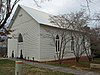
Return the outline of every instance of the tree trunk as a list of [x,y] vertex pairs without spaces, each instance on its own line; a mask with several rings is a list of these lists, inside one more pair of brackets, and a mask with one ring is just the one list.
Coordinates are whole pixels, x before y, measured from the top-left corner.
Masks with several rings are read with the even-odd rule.
[[59,62],[59,64],[62,64],[62,59],[60,59]]
[[76,62],[78,63],[80,58],[81,57],[76,57]]
[[90,56],[88,56],[89,63],[90,62],[92,61],[92,57]]

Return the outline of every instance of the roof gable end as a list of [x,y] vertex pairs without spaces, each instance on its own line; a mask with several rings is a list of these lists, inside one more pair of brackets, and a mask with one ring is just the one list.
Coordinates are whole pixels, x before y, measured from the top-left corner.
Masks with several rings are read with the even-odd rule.
[[19,6],[26,11],[29,15],[39,23],[42,24],[48,25],[52,25],[49,20],[49,19],[51,15],[41,11],[28,7],[21,5]]

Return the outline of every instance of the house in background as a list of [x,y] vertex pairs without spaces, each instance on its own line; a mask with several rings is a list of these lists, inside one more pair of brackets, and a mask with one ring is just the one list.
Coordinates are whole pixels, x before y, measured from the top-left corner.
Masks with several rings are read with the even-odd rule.
[[0,57],[7,57],[7,35],[6,37],[5,32],[2,28],[0,31]]
[[[53,46],[49,44],[53,42],[53,39],[49,38],[44,38],[42,35],[50,34],[45,30],[48,30],[56,33],[58,31],[61,30],[61,29],[57,27],[52,25],[49,20],[50,16],[50,15],[41,11],[36,10],[25,6],[19,5],[16,10],[14,15],[10,23],[9,27],[11,30],[15,30],[7,37],[12,37],[8,39],[8,57],[12,57],[12,53],[14,53],[14,57],[20,57],[21,53],[23,54],[23,58],[31,60],[33,60],[33,59],[37,61],[46,61],[55,60],[56,54],[56,50],[54,46]],[[63,57],[66,58],[70,58],[74,57],[74,55],[71,51],[71,44],[69,41],[67,48],[65,49],[69,52]],[[65,31],[68,33],[69,33],[69,31]],[[56,36],[58,34],[55,34],[55,35]]]
[[7,55],[7,42],[5,40],[4,42],[0,42],[0,57],[6,57]]

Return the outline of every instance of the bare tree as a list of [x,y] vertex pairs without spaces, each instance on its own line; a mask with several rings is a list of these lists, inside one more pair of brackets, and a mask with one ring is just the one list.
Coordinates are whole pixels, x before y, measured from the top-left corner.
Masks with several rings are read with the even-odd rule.
[[[7,21],[8,23],[9,17],[10,19],[13,11],[13,9],[16,9],[14,8],[16,5],[20,0],[0,0],[0,42],[2,43],[6,42],[6,46],[7,44],[6,40],[7,42],[7,38],[6,38],[8,34],[9,34],[14,30],[7,30],[6,25],[7,23],[8,25]],[[4,50],[4,52],[3,53],[3,49],[0,53],[0,55],[3,55],[1,56],[6,55],[7,51],[8,50]],[[36,0],[33,1],[35,2],[37,6],[39,6]],[[40,0],[43,1],[50,1],[48,0]],[[4,37],[4,38],[1,37],[5,36]],[[5,53],[5,54],[4,55],[4,53]]]
[[48,39],[52,40],[51,41],[50,43],[49,41],[49,45],[53,46],[54,48],[55,46],[55,52],[56,56],[53,57],[60,62],[57,63],[61,64],[65,55],[66,55],[67,51],[67,47],[71,46],[67,44],[70,43],[71,38],[70,37],[70,32],[68,31],[67,33],[65,29],[57,30],[52,31],[49,29],[44,28],[47,33],[45,34],[41,34],[42,37]]
[[[100,40],[100,14],[98,13],[93,14],[95,15],[91,15],[90,3],[92,3],[94,1],[96,0],[86,0],[86,8],[87,6],[89,13],[89,17],[90,15],[95,17],[90,18],[90,20],[94,21],[95,25],[94,26],[97,26],[89,30],[91,31],[88,33],[90,33],[90,37],[91,49],[92,57],[88,55],[89,60],[91,61],[91,59],[93,56],[94,55],[98,55],[99,58],[100,56],[100,49],[99,51],[100,47],[99,48]],[[93,25],[93,23],[91,24]]]
[[[99,13],[94,13],[94,15],[93,14],[91,9],[90,4],[95,2],[97,0],[84,0],[87,2],[85,3],[87,4],[83,5],[82,6],[84,10],[84,6],[88,12],[88,15],[91,17],[90,20],[95,21],[100,21],[99,15],[100,15]],[[92,16],[96,16],[94,17]]]
[[0,20],[0,29],[4,27],[7,21],[11,14],[13,10],[15,5],[19,2],[19,0],[15,0],[13,4],[11,6],[11,0],[0,0],[0,17],[1,15]]
[[88,13],[90,17],[91,14],[90,3],[92,3],[93,0],[84,0],[86,1],[86,5],[83,5],[83,7],[87,7]]
[[[91,30],[91,34],[90,38],[91,46],[92,55],[98,55],[100,56],[100,49],[99,51],[100,47],[99,44],[100,46],[100,28],[98,27],[95,28],[92,28]],[[94,57],[95,57],[96,56],[94,56]]]
[[[88,40],[87,33],[85,27],[87,27],[89,20],[89,16],[87,15],[86,14],[84,10],[82,11],[78,11],[80,12],[73,13],[62,15],[54,16],[50,18],[51,23],[52,23],[60,28],[64,30],[63,32],[62,30],[60,42],[59,57],[58,57],[59,59],[58,60],[62,62],[62,60],[64,56],[65,53],[64,52],[66,51],[66,47],[69,41],[71,42],[71,50],[72,50],[74,55],[75,55],[77,63],[84,52],[85,53],[88,55],[86,56],[90,55],[89,49],[89,45],[87,48],[86,44],[89,40],[86,41],[87,38]],[[66,37],[68,34],[70,38],[66,38]],[[68,31],[70,32],[66,34],[67,31]],[[64,48],[63,46],[64,44]],[[61,56],[62,54],[62,58]]]
[[[12,13],[13,10],[15,6],[20,0],[0,0],[0,29],[5,27],[5,25],[7,22],[7,21]],[[38,2],[39,1],[35,0],[34,1],[37,6],[39,6]],[[41,0],[41,2],[46,1],[50,1],[48,0]]]

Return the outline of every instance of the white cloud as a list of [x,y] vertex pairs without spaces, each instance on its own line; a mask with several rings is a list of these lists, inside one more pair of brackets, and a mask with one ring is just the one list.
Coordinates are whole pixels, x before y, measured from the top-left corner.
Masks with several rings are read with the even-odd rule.
[[46,10],[51,13],[62,13],[72,11],[77,9],[75,8],[80,9],[78,7],[81,5],[77,2],[79,1],[73,0],[62,0],[56,1],[58,0],[51,0],[53,1],[49,2],[42,3],[42,9],[46,11]]
[[75,0],[57,0],[59,1],[55,0],[50,0],[49,2],[47,1],[40,4],[40,3],[38,4],[42,7],[41,8],[37,7],[34,2],[34,0],[29,0],[31,1],[27,0],[21,0],[20,3],[21,4],[31,7],[36,8],[40,10],[42,10],[52,14],[53,14],[57,13],[55,14],[60,13],[71,11],[77,8],[74,7],[79,7],[79,3]]
[[[40,4],[40,3],[38,4],[42,7],[41,8],[37,7],[34,2],[34,0],[21,0],[20,4],[21,4],[34,8],[45,11],[46,12],[53,14],[57,14],[66,13],[74,11],[76,11],[80,10],[81,7],[82,9],[81,5],[85,5],[85,3],[86,5],[85,0],[50,0],[49,2],[47,1]],[[99,6],[100,2],[99,0],[99,2],[92,4],[91,3],[91,7],[92,9],[90,10],[100,10]]]

